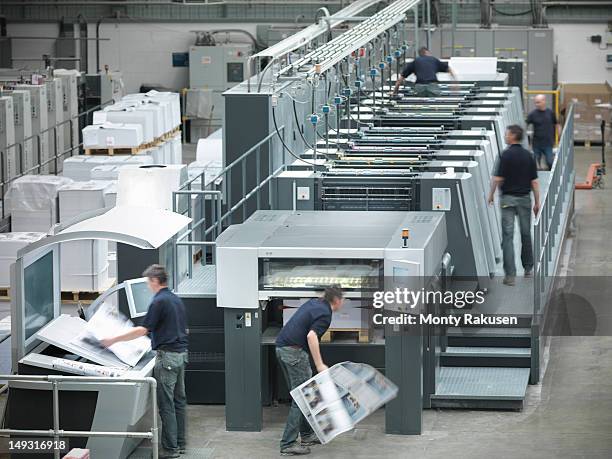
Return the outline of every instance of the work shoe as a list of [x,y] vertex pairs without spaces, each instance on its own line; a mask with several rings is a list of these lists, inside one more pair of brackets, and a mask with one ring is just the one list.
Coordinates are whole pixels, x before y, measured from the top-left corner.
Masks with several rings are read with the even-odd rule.
[[301,445],[304,446],[310,446],[318,445],[322,444],[318,437],[315,436],[317,435],[309,435],[311,436],[303,437],[301,439]]
[[310,454],[311,451],[309,447],[301,445],[296,442],[292,445],[281,450],[280,452],[281,456],[285,456],[304,455]]
[[164,450],[160,450],[159,455],[159,459],[172,459],[179,458],[180,456],[179,452],[177,451]]
[[503,280],[503,284],[510,286],[514,286],[516,284],[514,276],[505,276]]

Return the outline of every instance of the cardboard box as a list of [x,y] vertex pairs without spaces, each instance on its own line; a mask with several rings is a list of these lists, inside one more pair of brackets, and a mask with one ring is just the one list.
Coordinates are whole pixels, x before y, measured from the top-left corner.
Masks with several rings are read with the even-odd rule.
[[[562,104],[564,110],[568,109],[570,104],[574,103],[574,136],[576,140],[583,141],[601,141],[601,129],[600,127],[602,120],[609,122],[612,120],[612,109],[601,106],[612,102],[612,88],[608,82],[599,84],[568,84],[563,86],[563,97]],[[606,133],[606,139],[610,138],[608,133]]]

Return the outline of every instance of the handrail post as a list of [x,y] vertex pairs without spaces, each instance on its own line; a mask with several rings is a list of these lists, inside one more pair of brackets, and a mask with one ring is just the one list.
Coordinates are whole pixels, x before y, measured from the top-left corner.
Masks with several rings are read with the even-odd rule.
[[[58,382],[56,379],[52,379],[53,397],[52,401],[53,419],[54,440],[57,446],[60,437],[59,434],[60,427],[59,416],[59,397]],[[54,459],[60,459],[60,450],[54,447]]]
[[157,415],[158,411],[157,402],[157,382],[155,378],[149,377],[147,380],[150,386],[152,411],[152,426],[151,430],[152,436],[151,440],[152,448],[152,459],[158,459],[159,451],[159,432]]

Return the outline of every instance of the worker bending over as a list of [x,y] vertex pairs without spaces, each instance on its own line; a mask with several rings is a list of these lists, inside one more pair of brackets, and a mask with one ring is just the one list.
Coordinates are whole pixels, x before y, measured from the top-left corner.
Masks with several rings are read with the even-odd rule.
[[102,340],[102,344],[107,347],[122,341],[129,341],[150,334],[152,349],[157,351],[153,377],[157,380],[157,395],[162,426],[162,450],[159,458],[178,458],[186,449],[185,424],[186,395],[184,380],[188,346],[186,311],[182,300],[167,288],[168,274],[161,265],[151,265],[142,275],[147,278],[149,288],[155,293],[143,322],[143,326],[138,326],[121,335]]
[[419,55],[411,62],[406,65],[399,76],[392,94],[396,95],[405,79],[414,73],[416,76],[416,81],[415,90],[418,95],[424,97],[433,97],[440,94],[436,85],[431,83],[437,83],[437,72],[448,72],[456,80],[456,75],[446,62],[441,61],[432,55],[428,48],[422,46],[418,52]]
[[[309,358],[308,349],[314,362],[317,372],[322,372],[328,368],[323,362],[320,351],[319,340],[329,327],[332,319],[332,312],[340,310],[343,304],[343,294],[341,290],[334,287],[326,288],[322,298],[312,299],[302,305],[282,329],[276,340],[276,355],[290,391],[302,384],[312,377],[312,371]],[[321,443],[309,424],[304,417],[296,403],[292,401],[285,429],[280,444],[281,456],[310,454],[310,446]],[[297,443],[299,433],[301,438],[301,443]]]
[[531,237],[531,190],[534,196],[533,213],[537,216],[540,207],[539,186],[537,178],[537,167],[533,154],[521,146],[524,133],[523,129],[517,125],[509,125],[505,134],[505,140],[509,147],[502,153],[496,175],[493,177],[488,202],[493,205],[495,192],[498,186],[501,188],[500,204],[502,217],[502,241],[504,277],[503,283],[511,286],[515,285],[516,270],[513,241],[514,237],[515,217],[518,216],[521,239],[521,259],[525,277],[531,276],[534,264],[534,260]]
[[555,143],[555,134],[560,135],[560,125],[554,112],[550,109],[546,107],[546,97],[541,94],[534,97],[534,101],[535,109],[529,113],[527,120],[527,124],[532,124],[534,129],[533,133],[532,148],[535,155],[537,167],[540,167],[540,159],[544,156],[549,171],[552,167],[554,157],[553,152],[553,147]]

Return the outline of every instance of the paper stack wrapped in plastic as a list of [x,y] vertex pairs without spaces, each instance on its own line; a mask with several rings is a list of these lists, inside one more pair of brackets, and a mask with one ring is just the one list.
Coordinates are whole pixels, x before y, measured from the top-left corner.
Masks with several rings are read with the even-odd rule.
[[62,186],[73,182],[69,178],[51,175],[26,175],[13,181],[5,197],[6,213],[11,215],[11,229],[16,232],[48,232],[54,224],[58,223],[57,200],[58,189]]
[[11,233],[0,233],[0,287],[5,288],[10,286],[10,266],[17,260],[17,252],[28,245],[45,237],[46,233],[40,232],[15,232]]
[[[99,291],[106,287],[109,281],[108,270],[108,242],[104,240],[84,240],[61,243],[61,287],[63,291]],[[103,181],[88,181],[86,182],[73,182],[62,187],[58,190],[60,211],[60,223],[67,223],[85,213],[104,208],[106,207],[105,194],[113,182]]]

